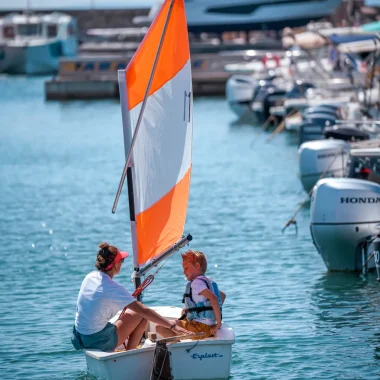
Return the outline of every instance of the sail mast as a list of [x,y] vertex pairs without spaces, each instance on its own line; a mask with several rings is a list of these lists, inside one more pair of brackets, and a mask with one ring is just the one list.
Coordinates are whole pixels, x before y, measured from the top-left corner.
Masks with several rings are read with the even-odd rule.
[[[128,154],[128,147],[130,147],[132,139],[132,132],[131,123],[128,105],[128,100],[126,84],[126,79],[125,70],[118,70],[118,77],[120,100],[122,115],[123,132],[124,140],[125,153],[126,159]],[[136,232],[135,211],[134,200],[133,183],[132,172],[133,160],[130,160],[130,167],[128,167],[127,174],[128,196],[129,204],[130,220],[132,243],[134,269],[138,266],[137,259],[137,239]]]

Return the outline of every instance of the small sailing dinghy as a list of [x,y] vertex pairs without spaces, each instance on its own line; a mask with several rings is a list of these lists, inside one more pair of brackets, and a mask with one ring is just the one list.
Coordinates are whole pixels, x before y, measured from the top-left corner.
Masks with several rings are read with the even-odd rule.
[[[192,93],[191,68],[184,0],[165,0],[155,19],[127,68],[118,72],[126,158],[125,166],[113,209],[114,213],[124,180],[127,177],[133,251],[134,279],[136,289],[141,289],[141,278],[193,238],[183,235],[190,186],[192,130]],[[201,340],[192,340],[187,337],[163,345],[165,355],[169,356],[169,363],[155,361],[155,376],[151,377],[156,345],[152,336],[156,331],[154,323],[149,323],[146,332],[147,339],[141,348],[125,351],[122,345],[113,352],[104,352],[96,350],[85,350],[88,372],[100,379],[118,380],[179,379],[224,379],[229,378],[232,348],[235,339],[233,330],[224,322],[213,338]],[[181,308],[168,306],[158,306],[152,308],[165,317],[173,319],[181,317]],[[164,367],[165,363],[166,376],[162,378]],[[160,336],[157,345],[161,347]]]

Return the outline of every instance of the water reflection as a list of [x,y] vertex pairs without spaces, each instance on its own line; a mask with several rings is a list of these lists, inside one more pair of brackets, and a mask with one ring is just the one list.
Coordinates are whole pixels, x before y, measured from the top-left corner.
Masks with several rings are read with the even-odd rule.
[[317,335],[336,335],[334,339],[347,342],[347,351],[350,343],[355,342],[356,347],[365,346],[372,351],[375,359],[380,359],[380,335],[378,327],[380,320],[380,301],[379,294],[380,286],[377,282],[375,273],[371,273],[365,277],[352,273],[327,273],[318,279],[312,292],[311,305],[315,312],[314,326]]

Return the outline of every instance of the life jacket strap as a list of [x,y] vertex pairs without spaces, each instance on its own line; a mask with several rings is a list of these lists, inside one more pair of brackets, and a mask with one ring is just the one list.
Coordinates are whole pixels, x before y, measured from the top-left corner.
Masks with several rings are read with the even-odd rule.
[[199,306],[201,307],[197,307],[186,309],[185,308],[185,313],[197,312],[199,313],[204,311],[213,310],[213,307],[211,306]]

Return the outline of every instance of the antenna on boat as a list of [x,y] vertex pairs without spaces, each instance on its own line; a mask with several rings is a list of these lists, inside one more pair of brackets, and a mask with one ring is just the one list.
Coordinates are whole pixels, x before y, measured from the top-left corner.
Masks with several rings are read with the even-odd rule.
[[132,139],[127,156],[125,164],[117,192],[112,209],[112,213],[115,213],[120,196],[130,163],[133,149],[141,123],[144,111],[150,90],[155,72],[159,56],[161,51],[167,28],[172,10],[174,4],[174,0],[171,1],[165,23],[162,33],[157,51],[148,83],[145,93],[141,108],[134,133]]

